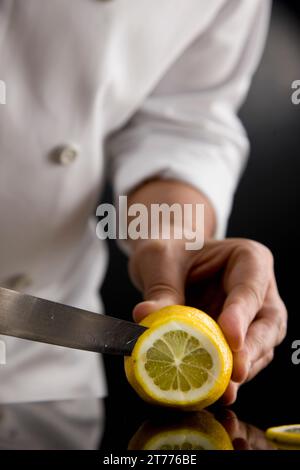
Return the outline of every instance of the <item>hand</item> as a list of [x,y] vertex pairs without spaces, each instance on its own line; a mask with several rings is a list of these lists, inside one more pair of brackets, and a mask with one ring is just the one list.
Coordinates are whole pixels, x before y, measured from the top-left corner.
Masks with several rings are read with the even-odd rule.
[[207,241],[203,249],[199,251],[187,251],[183,240],[141,240],[135,246],[130,260],[129,269],[132,280],[143,293],[145,301],[136,306],[133,313],[135,320],[139,321],[148,314],[166,305],[185,304],[201,309],[217,320],[233,352],[233,370],[232,379],[223,397],[223,402],[228,405],[235,401],[239,385],[244,382],[251,379],[273,360],[274,348],[285,338],[287,323],[287,312],[278,292],[274,275],[272,254],[265,246],[253,241],[242,239],[228,239],[223,241]]

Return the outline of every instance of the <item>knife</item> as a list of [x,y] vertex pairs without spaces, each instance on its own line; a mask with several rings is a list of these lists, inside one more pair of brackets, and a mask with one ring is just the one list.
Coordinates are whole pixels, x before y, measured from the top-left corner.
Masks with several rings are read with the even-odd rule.
[[138,338],[147,328],[134,323],[108,316],[94,313],[58,303],[27,295],[0,287],[0,334],[65,347],[103,353],[119,355],[130,355]]

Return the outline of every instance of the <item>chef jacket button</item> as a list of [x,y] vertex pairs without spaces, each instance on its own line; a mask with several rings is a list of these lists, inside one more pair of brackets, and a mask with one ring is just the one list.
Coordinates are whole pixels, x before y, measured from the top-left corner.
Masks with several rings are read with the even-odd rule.
[[67,145],[56,148],[52,154],[52,158],[55,162],[65,166],[69,165],[75,161],[78,155],[79,151],[78,152],[78,147],[72,144]]
[[32,285],[32,280],[27,274],[23,273],[12,276],[6,280],[2,286],[3,287],[14,290],[19,291],[21,291],[27,288]]

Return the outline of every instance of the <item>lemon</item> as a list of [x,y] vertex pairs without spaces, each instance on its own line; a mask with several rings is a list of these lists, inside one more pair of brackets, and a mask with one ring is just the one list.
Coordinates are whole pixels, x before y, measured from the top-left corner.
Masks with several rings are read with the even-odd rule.
[[298,451],[300,450],[300,446],[295,444],[289,444],[276,441],[268,440],[266,441],[272,446],[274,450],[287,450],[294,451],[292,450]]
[[287,444],[293,446],[300,446],[300,424],[295,424],[293,425],[285,425],[274,427],[268,428],[266,432],[266,437],[272,441],[276,441],[280,443]]
[[125,358],[125,370],[128,381],[144,401],[154,404],[189,410],[199,410],[213,403],[223,394],[227,387],[231,376],[232,368],[232,354],[223,334],[214,320],[203,312],[190,307],[176,305],[166,307],[147,316],[140,324],[148,328],[139,338],[136,343],[131,356]]
[[161,451],[168,450],[231,450],[233,449],[230,437],[222,425],[214,418],[212,414],[206,411],[201,411],[194,414],[186,416],[172,423],[164,424],[148,421],[142,425],[131,439],[128,446],[128,450],[157,450]]

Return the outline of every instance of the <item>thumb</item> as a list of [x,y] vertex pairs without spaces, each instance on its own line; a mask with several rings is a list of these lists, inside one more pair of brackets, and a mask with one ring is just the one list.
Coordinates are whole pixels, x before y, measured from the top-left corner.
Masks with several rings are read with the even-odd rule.
[[158,246],[145,248],[140,252],[134,255],[130,268],[131,277],[134,283],[143,292],[144,301],[136,305],[133,311],[134,320],[138,322],[151,313],[165,306],[184,303],[184,295],[185,273],[179,258],[177,250],[172,250],[170,245],[158,244]]

